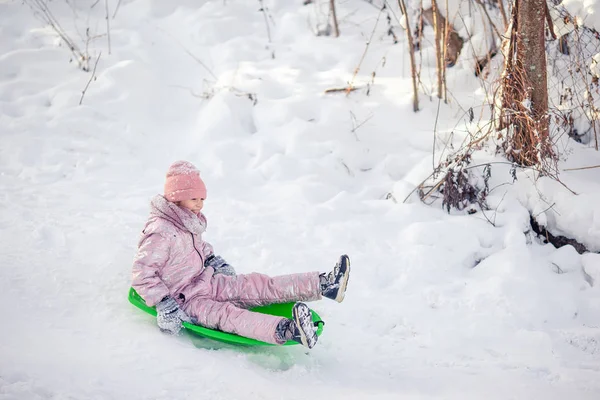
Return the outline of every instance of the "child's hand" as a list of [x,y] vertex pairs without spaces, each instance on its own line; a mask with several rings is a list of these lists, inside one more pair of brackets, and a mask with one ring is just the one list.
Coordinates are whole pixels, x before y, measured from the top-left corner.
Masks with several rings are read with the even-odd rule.
[[235,276],[236,274],[235,269],[231,265],[227,264],[225,260],[221,257],[213,254],[205,260],[205,267],[211,267],[215,270],[214,274],[221,274],[231,276]]
[[220,268],[216,269],[215,270],[215,274],[221,274],[231,276],[236,276],[236,273],[234,269],[231,265],[227,264],[223,264]]
[[174,299],[168,296],[167,296],[156,305],[157,315],[157,322],[159,327],[163,332],[175,335],[179,333],[182,327],[182,321],[191,322],[190,317],[182,310]]

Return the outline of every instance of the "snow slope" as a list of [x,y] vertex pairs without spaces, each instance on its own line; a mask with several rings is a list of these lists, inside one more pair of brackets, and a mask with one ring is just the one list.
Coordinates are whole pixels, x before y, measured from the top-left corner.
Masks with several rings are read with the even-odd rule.
[[[422,97],[423,110],[413,114],[408,63],[399,26],[395,29],[402,43],[393,46],[384,17],[365,1],[351,0],[339,3],[342,35],[336,39],[313,34],[324,19],[325,1],[303,7],[300,1],[267,0],[270,42],[259,2],[247,0],[209,1],[124,0],[111,24],[111,55],[104,35],[90,41],[91,66],[101,52],[95,75],[80,106],[81,92],[92,75],[81,71],[55,35],[20,1],[0,0],[0,301],[0,399],[304,399],[308,397],[336,399],[599,399],[600,391],[600,255],[543,245],[528,232],[529,212],[541,203],[522,172],[517,183],[494,191],[489,197],[495,228],[481,215],[446,214],[438,205],[392,202],[387,193],[401,200],[431,172],[433,129],[438,102]],[[342,252],[351,255],[353,270],[346,299],[342,304],[324,301],[312,305],[328,323],[319,344],[308,354],[300,348],[235,349],[184,336],[175,338],[161,334],[152,319],[130,306],[126,299],[132,259],[151,196],[161,191],[165,170],[175,159],[189,159],[200,168],[209,192],[205,208],[209,223],[207,239],[240,273],[258,271],[273,274],[330,269]],[[592,170],[567,173],[582,196],[574,200],[549,183],[544,193],[566,210],[573,201],[581,202],[581,212],[558,217],[560,231],[588,232],[589,246],[598,246],[599,210],[585,204],[598,201],[600,178]],[[66,30],[84,48],[87,27],[92,37],[106,33],[103,4],[52,1],[47,4]],[[470,70],[455,68],[448,78],[459,100],[440,108],[438,131],[446,141],[468,107],[480,105],[483,95]],[[344,86],[351,78],[376,23],[378,28],[354,84],[365,85],[374,69],[378,73],[368,97],[364,88],[348,96],[323,94],[325,89]],[[570,166],[600,164],[597,152],[570,142]],[[494,179],[512,182],[507,171],[495,170]],[[434,66],[425,49],[424,67]],[[118,2],[108,1],[111,15]]]

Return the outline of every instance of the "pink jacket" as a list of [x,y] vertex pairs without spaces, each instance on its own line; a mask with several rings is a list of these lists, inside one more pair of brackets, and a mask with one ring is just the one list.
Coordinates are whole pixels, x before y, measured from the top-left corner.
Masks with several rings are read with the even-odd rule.
[[132,285],[149,306],[153,306],[166,296],[169,295],[176,299],[180,304],[195,297],[202,288],[194,283],[200,276],[204,269],[204,260],[213,253],[212,246],[201,238],[207,225],[206,217],[201,213],[197,216],[191,211],[181,208],[165,199],[162,195],[157,195],[152,199],[150,216],[143,230],[138,246],[138,251],[134,259]]

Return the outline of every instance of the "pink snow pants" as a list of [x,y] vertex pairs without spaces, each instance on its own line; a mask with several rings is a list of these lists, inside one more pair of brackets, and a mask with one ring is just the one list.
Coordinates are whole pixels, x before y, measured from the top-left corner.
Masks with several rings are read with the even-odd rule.
[[253,312],[246,309],[252,307],[277,303],[317,300],[321,298],[321,292],[318,272],[294,274],[272,277],[257,273],[233,276],[213,275],[214,269],[208,266],[194,283],[201,286],[198,295],[184,303],[183,308],[188,315],[198,320],[198,325],[255,339],[274,344],[283,344],[276,339],[275,332],[282,317]]

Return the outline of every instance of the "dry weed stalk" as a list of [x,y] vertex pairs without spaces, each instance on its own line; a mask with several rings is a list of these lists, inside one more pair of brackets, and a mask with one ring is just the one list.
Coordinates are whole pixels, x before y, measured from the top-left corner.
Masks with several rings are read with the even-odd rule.
[[[577,68],[575,69],[581,76],[581,80],[584,84],[586,89],[586,95],[583,95],[584,99],[581,106],[584,109],[589,107],[591,111],[588,117],[588,113],[584,113],[588,120],[594,132],[595,144],[595,150],[599,151],[598,134],[596,127],[596,121],[598,117],[598,110],[595,105],[592,97],[590,96],[591,90],[587,77],[582,68]],[[583,62],[579,58],[582,53],[581,44],[580,28],[577,23],[577,22],[574,18],[572,22],[575,27],[574,31],[577,38],[577,42],[579,48],[577,52],[577,64],[581,65]],[[546,14],[549,15],[549,10]]]
[[95,62],[93,69],[92,74],[85,87],[82,91],[82,94],[78,105],[82,105],[84,97],[89,87],[92,80],[96,80],[96,70],[99,60],[101,56],[101,52],[100,52]]
[[500,11],[503,21],[505,31],[508,27],[508,21],[504,6],[503,1],[504,0],[497,0],[497,1]]
[[112,16],[113,19],[115,19],[120,7],[122,0],[118,0],[118,2],[114,12]]
[[272,40],[271,35],[271,31],[270,27],[269,22],[270,15],[268,15],[268,7],[265,6],[263,0],[258,0],[260,4],[260,8],[259,11],[262,12],[264,17],[266,28],[268,40],[268,44],[267,44],[266,48],[271,51],[271,58],[275,60],[275,53],[271,48]]
[[351,79],[348,83],[346,90],[347,95],[354,90],[355,90],[354,85],[354,81],[366,56],[367,53],[374,36],[377,27],[381,16],[383,12],[386,8],[385,3],[379,12],[374,26],[368,41],[367,42],[364,51],[358,64],[354,71],[353,75]]
[[[433,172],[414,189],[404,200],[405,203],[414,192],[418,192],[420,198],[424,203],[430,198],[442,198],[442,208],[446,208],[449,213],[451,209],[463,210],[472,204],[478,204],[482,211],[488,209],[486,198],[490,190],[488,184],[491,173],[491,163],[480,165],[472,165],[472,156],[475,151],[481,148],[483,144],[490,136],[493,131],[493,125],[491,121],[474,132],[469,134],[461,144],[457,151],[447,155],[444,159],[440,158],[439,164],[435,166]],[[481,182],[473,170],[479,167],[483,167],[482,175],[483,185],[477,182]],[[469,115],[469,121],[473,122],[472,110],[470,109],[464,113]],[[470,209],[469,213],[476,212]]]
[[563,169],[563,171],[573,171],[582,170],[593,169],[600,168],[600,165],[595,165],[591,166],[575,168]]
[[80,68],[85,71],[89,71],[89,62],[90,58],[88,53],[82,51],[66,32],[53,14],[44,0],[23,0],[34,11],[34,15],[50,26],[58,35],[72,53]]
[[362,86],[354,86],[352,87],[332,88],[327,89],[323,92],[326,94],[342,93],[342,92],[347,94],[347,95],[351,92],[358,90],[362,88]]
[[108,51],[109,56],[111,53],[111,44],[110,25],[109,11],[108,4],[108,0],[105,0],[105,9],[106,15],[105,15],[107,30]]

